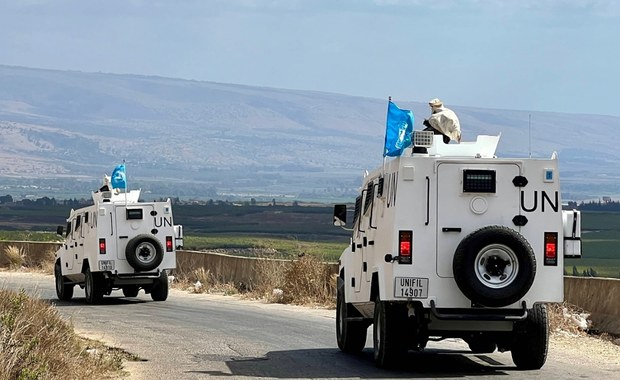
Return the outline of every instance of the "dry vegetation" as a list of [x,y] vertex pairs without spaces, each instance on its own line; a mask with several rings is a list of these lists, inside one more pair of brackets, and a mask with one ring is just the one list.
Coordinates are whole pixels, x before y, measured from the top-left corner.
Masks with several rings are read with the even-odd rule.
[[335,275],[331,274],[328,266],[316,257],[307,255],[295,260],[288,262],[279,261],[261,260],[257,262],[256,270],[259,274],[259,281],[247,292],[247,297],[261,299],[276,303],[285,303],[301,305],[315,305],[329,307],[335,307],[335,286],[336,280]]
[[23,247],[21,247],[10,245],[0,251],[0,268],[6,268],[10,270],[25,270],[37,272],[41,272],[49,274],[53,274],[54,258],[55,254],[53,250],[49,249],[37,256],[29,254]]
[[19,379],[64,379],[108,378],[121,376],[122,352],[97,347],[94,343],[82,340],[74,333],[73,328],[60,317],[56,309],[45,302],[28,297],[24,291],[18,293],[7,290],[0,290],[0,380]]
[[551,333],[565,333],[577,335],[587,335],[587,325],[586,329],[582,328],[579,323],[583,317],[584,322],[587,314],[584,310],[577,307],[571,304],[565,302],[563,303],[552,303],[548,304],[548,314]]
[[[99,342],[78,337],[74,332],[73,327],[61,318],[55,308],[47,303],[27,296],[24,291],[18,293],[0,288],[0,380],[18,379],[22,380],[39,379],[74,379],[95,378],[99,379],[114,378],[124,375],[121,369],[123,359],[133,359],[120,349],[108,347]],[[54,251],[49,250],[41,253],[36,257],[28,254],[24,248],[13,246],[8,246],[0,252],[0,269],[36,272],[53,274]]]
[[194,293],[214,293],[228,295],[238,294],[240,292],[238,286],[232,283],[227,283],[219,281],[210,271],[202,268],[192,268],[188,270],[174,270],[174,275],[169,277],[169,281],[171,281],[173,286]]
[[14,270],[17,269],[21,269],[25,262],[26,261],[25,252],[23,248],[12,246],[8,246],[10,247],[5,248],[3,253],[0,257],[0,265],[6,266],[10,269]]
[[177,268],[174,272],[173,286],[197,293],[215,293],[228,295],[239,294],[245,297],[265,300],[269,302],[335,307],[335,275],[331,274],[328,266],[314,256],[307,255],[292,261],[260,259],[256,261],[255,267],[257,282],[252,284],[236,284],[228,282],[222,282],[211,273],[203,268]]

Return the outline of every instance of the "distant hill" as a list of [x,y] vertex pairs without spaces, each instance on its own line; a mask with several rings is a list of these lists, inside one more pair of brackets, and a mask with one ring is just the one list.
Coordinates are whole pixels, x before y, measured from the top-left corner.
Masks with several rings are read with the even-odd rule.
[[[44,70],[0,65],[0,193],[20,197],[45,195],[58,198],[85,197],[99,186],[104,173],[110,174],[114,166],[126,159],[129,187],[141,187],[146,195],[207,199],[240,198],[325,200],[352,199],[361,181],[362,171],[381,165],[387,99],[373,99],[318,92],[288,90],[147,76]],[[620,118],[596,115],[567,114],[461,107],[449,104],[459,115],[465,140],[473,140],[477,134],[501,134],[498,156],[547,156],[556,150],[560,157],[564,197],[577,200],[620,194],[618,185],[620,153],[613,138],[620,127]],[[415,102],[394,99],[397,104],[414,112],[417,129],[429,112],[426,100]],[[528,119],[531,114],[531,138]]]

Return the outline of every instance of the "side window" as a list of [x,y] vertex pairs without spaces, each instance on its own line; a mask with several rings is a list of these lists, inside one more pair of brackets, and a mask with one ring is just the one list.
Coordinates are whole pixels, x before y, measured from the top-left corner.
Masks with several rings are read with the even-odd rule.
[[67,222],[67,224],[65,233],[65,237],[68,237],[72,230],[71,227],[71,221]]
[[78,230],[81,225],[81,215],[78,215],[76,219],[76,221],[74,231],[78,231]]
[[88,224],[89,220],[89,212],[86,212],[84,215],[84,224]]
[[358,195],[360,196],[356,197],[354,213],[353,220],[353,225],[356,225],[360,216],[361,209],[362,203],[362,195]]
[[374,200],[374,182],[369,182],[366,189],[366,196],[364,204],[364,214],[367,213]]

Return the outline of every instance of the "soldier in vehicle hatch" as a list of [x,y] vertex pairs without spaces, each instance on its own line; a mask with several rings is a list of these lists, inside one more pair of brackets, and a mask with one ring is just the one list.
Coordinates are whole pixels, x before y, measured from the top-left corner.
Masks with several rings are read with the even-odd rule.
[[423,131],[433,131],[434,133],[443,135],[443,142],[447,144],[452,140],[457,141],[459,144],[461,140],[461,134],[460,123],[458,118],[454,111],[444,106],[442,101],[436,98],[428,102],[431,109],[431,115],[428,119],[424,119],[423,125],[427,127]]

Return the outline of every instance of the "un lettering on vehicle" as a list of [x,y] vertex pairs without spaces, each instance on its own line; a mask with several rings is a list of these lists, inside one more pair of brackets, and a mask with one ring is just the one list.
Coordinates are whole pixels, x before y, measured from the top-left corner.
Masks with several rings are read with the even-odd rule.
[[533,212],[537,211],[546,212],[550,210],[557,213],[560,209],[559,198],[559,192],[557,191],[551,192],[552,196],[546,191],[542,190],[539,192],[538,190],[534,190],[528,197],[525,191],[520,191],[520,206],[523,211],[528,212]]
[[394,295],[395,298],[402,298],[423,299],[428,298],[429,278],[397,277],[395,278]]
[[155,217],[154,220],[154,226],[158,228],[167,227],[172,227],[173,225],[172,218],[170,217]]

